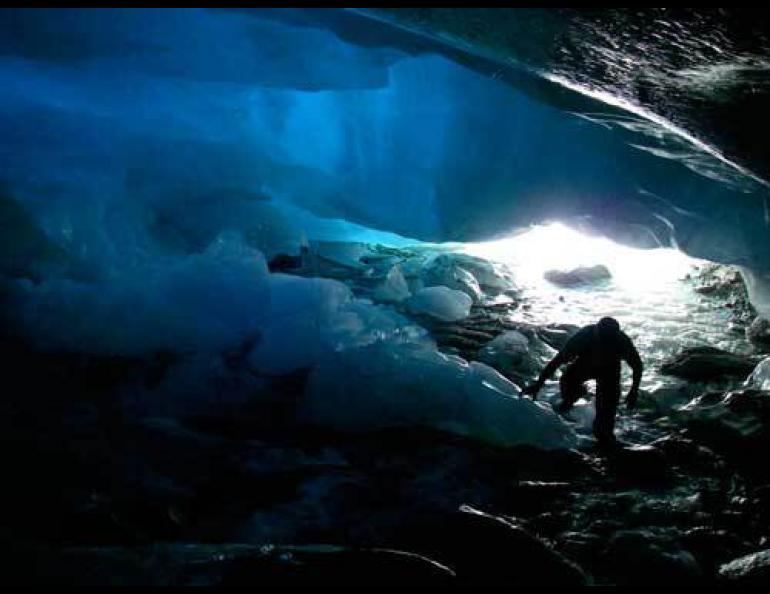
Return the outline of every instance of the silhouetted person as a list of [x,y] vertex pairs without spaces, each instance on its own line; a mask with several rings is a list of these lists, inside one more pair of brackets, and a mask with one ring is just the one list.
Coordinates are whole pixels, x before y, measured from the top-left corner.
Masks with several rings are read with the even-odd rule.
[[596,415],[593,430],[598,441],[603,445],[614,443],[615,416],[620,397],[620,365],[622,359],[633,369],[633,383],[626,400],[629,410],[635,407],[643,369],[643,365],[637,350],[628,336],[621,331],[619,323],[614,318],[604,317],[596,324],[585,326],[569,339],[565,345],[543,370],[535,383],[525,388],[524,393],[536,398],[545,381],[553,375],[557,368],[566,363],[570,363],[561,375],[560,384],[562,401],[558,408],[560,412],[567,412],[585,392],[584,383],[591,379],[596,379]]

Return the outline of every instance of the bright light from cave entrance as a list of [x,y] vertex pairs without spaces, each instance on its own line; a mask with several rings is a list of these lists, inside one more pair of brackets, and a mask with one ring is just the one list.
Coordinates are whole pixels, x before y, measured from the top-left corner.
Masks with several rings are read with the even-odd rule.
[[542,277],[547,270],[569,270],[584,266],[605,265],[612,275],[609,288],[640,291],[660,289],[661,286],[680,279],[699,261],[671,248],[639,249],[623,246],[605,238],[585,235],[560,223],[552,223],[545,225],[537,226],[508,238],[493,241],[466,245],[466,251],[471,254],[508,264],[515,270],[520,282],[537,284],[548,283]]
[[[470,254],[507,264],[513,273],[526,306],[515,310],[512,317],[537,324],[566,323],[581,325],[594,322],[602,316],[615,316],[640,350],[644,360],[650,363],[659,363],[686,344],[722,344],[728,311],[723,308],[711,309],[703,307],[691,284],[681,281],[695,266],[706,262],[691,258],[675,249],[662,248],[643,250],[620,245],[605,238],[585,235],[558,223],[534,227],[502,240],[465,245],[463,250]],[[581,266],[592,266],[598,264],[606,265],[612,276],[608,281],[571,287],[557,286],[544,279],[543,274],[549,270],[569,270]],[[645,389],[653,387],[654,374],[647,374],[642,382]]]

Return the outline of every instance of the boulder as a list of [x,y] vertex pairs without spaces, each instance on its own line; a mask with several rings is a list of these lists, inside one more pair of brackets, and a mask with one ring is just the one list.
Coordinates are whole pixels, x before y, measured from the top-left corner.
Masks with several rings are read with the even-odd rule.
[[546,280],[556,285],[567,287],[574,287],[594,284],[608,280],[612,277],[608,268],[602,264],[589,267],[579,267],[568,271],[558,270],[548,270],[543,275]]
[[454,580],[454,573],[446,567],[422,556],[402,551],[371,549],[358,549],[329,545],[277,546],[270,545],[173,543],[136,547],[89,547],[65,549],[58,551],[31,551],[28,555],[34,561],[35,573],[24,578],[24,583],[54,585],[62,583],[84,586],[169,586],[263,586],[274,584],[391,584],[416,583],[428,585],[450,585]]
[[767,586],[770,582],[770,549],[767,549],[737,558],[721,566],[719,570],[720,577],[732,584],[748,586]]
[[603,563],[609,575],[619,585],[661,585],[697,583],[702,579],[702,571],[691,553],[680,548],[677,543],[656,535],[648,530],[639,530],[619,530],[613,534],[602,556]]
[[688,347],[663,363],[660,368],[661,373],[678,377],[691,381],[709,381],[725,377],[745,377],[750,374],[758,362],[756,358],[736,354],[710,346]]
[[396,530],[393,544],[396,548],[410,550],[433,559],[451,568],[461,583],[513,585],[585,585],[589,579],[580,568],[530,532],[506,519],[482,512],[467,506],[462,506],[457,513],[437,514],[418,523],[401,527]]
[[511,330],[496,337],[481,348],[478,353],[478,360],[491,366],[507,377],[511,378],[519,382],[527,382],[537,376],[543,364],[533,351],[531,341],[519,331]]
[[606,452],[607,456],[608,467],[620,478],[625,478],[635,482],[660,482],[668,478],[669,469],[665,457],[661,451],[655,447],[647,445],[630,445],[611,449]]
[[745,470],[753,470],[766,474],[767,470],[765,460],[751,453],[765,451],[770,444],[770,392],[762,390],[744,389],[724,393],[712,392],[704,394],[693,400],[682,408],[679,414],[686,424],[688,434],[696,440],[706,444],[717,452],[730,456],[733,463],[740,465]]

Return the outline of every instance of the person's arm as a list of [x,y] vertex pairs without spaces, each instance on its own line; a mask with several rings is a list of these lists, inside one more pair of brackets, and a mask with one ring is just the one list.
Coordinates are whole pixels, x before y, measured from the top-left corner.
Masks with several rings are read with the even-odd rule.
[[643,364],[640,355],[630,339],[627,339],[626,351],[623,358],[632,369],[633,374],[632,385],[627,396],[626,402],[630,409],[635,407],[643,371]]
[[537,398],[537,394],[542,388],[544,384],[566,360],[565,359],[561,350],[546,366],[542,371],[535,383],[528,386],[524,389],[523,393],[532,396],[533,400]]
[[579,352],[582,341],[582,332],[579,333],[570,338],[565,345],[543,369],[535,383],[528,386],[523,390],[523,394],[532,396],[533,400],[537,399],[537,394],[542,388],[544,384],[555,372],[561,365],[576,357]]

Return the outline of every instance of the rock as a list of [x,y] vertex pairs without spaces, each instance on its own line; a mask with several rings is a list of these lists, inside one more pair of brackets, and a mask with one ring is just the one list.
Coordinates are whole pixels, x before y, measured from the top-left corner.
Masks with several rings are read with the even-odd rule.
[[724,461],[709,449],[691,440],[676,434],[672,434],[654,441],[648,444],[662,452],[668,466],[682,466],[690,470],[694,470],[700,474],[708,474],[712,475],[719,474],[724,471]]
[[770,321],[762,317],[756,317],[746,330],[746,338],[762,351],[766,351],[770,350]]
[[602,264],[589,267],[579,267],[568,271],[554,270],[546,271],[543,276],[547,281],[560,286],[571,287],[598,283],[607,280],[611,278],[611,274],[608,268]]
[[608,467],[618,476],[629,479],[635,482],[659,482],[668,478],[669,471],[667,462],[662,452],[653,446],[647,445],[633,445],[613,449],[607,452]]
[[682,352],[664,362],[660,368],[661,373],[678,377],[691,381],[709,381],[727,376],[746,377],[751,373],[757,363],[756,358],[739,355],[710,346],[684,348]]
[[767,586],[770,582],[770,549],[766,549],[733,560],[721,566],[719,570],[719,574],[723,579],[732,584],[750,586]]
[[721,564],[725,563],[739,554],[747,550],[748,544],[725,530],[718,530],[710,526],[704,525],[688,529],[679,537],[682,543],[695,557],[707,575],[716,575]]
[[552,324],[548,326],[538,328],[537,332],[548,345],[557,350],[563,348],[567,342],[581,327],[571,324]]
[[450,289],[461,291],[470,297],[474,303],[479,303],[482,297],[482,293],[479,283],[473,274],[458,264],[457,258],[452,254],[441,254],[429,260],[422,271],[421,277],[425,287],[432,287],[443,286]]
[[511,378],[520,382],[526,382],[537,376],[542,366],[541,362],[532,351],[530,340],[521,333],[515,330],[511,330],[500,335],[482,347],[478,354],[478,360],[491,366],[507,377]]
[[323,584],[342,584],[357,585],[374,583],[381,585],[421,584],[434,586],[451,584],[455,575],[451,569],[427,558],[413,553],[383,549],[359,550],[327,545],[318,547],[279,547],[260,557],[242,558],[232,563],[219,583],[223,586],[262,586],[266,584],[279,583],[314,585]]
[[620,585],[649,585],[698,583],[702,578],[702,572],[692,554],[678,547],[676,543],[660,537],[646,530],[619,530],[612,536],[602,556],[609,575]]
[[751,453],[766,451],[770,443],[770,392],[761,390],[745,389],[723,393],[712,392],[701,395],[682,408],[679,414],[686,424],[688,433],[693,439],[704,443],[718,452],[730,456],[733,463],[739,465],[745,470],[750,470],[764,475],[768,473],[766,461]]
[[482,583],[506,585],[583,585],[587,583],[587,577],[581,569],[528,531],[505,519],[478,511],[468,506],[462,506],[458,512],[453,514],[437,514],[433,517],[425,518],[422,522],[399,528],[394,536],[394,545],[400,549],[411,550],[444,564],[456,572],[457,578],[461,583]]
[[263,586],[271,584],[360,584],[373,582],[389,584],[416,583],[435,585],[448,585],[453,581],[454,573],[444,566],[419,555],[400,551],[355,549],[326,545],[285,546],[233,544],[196,544],[176,543],[137,547],[93,547],[29,553],[35,560],[35,574],[25,578],[25,583],[56,585],[62,583],[84,586],[126,585],[143,586],[177,585],[240,586]]

